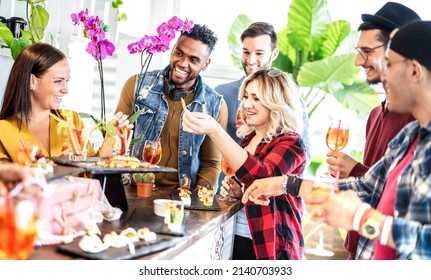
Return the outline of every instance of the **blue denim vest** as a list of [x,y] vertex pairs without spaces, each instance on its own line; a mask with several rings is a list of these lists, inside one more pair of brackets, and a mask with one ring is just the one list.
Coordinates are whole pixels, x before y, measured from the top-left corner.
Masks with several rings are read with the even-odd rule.
[[[135,100],[133,110],[135,112],[143,109],[144,113],[140,115],[135,123],[135,127],[134,138],[142,137],[144,140],[134,145],[132,152],[133,155],[141,159],[144,142],[146,140],[154,140],[159,138],[166,121],[169,109],[168,104],[163,87],[164,76],[167,69],[147,72],[143,81],[143,74],[138,75],[135,85]],[[181,174],[186,174],[191,180],[192,186],[196,185],[198,172],[200,168],[200,150],[206,135],[196,135],[182,131],[182,112],[179,130],[178,157],[178,179],[180,183]],[[222,96],[213,89],[203,83],[201,77],[198,75],[196,87],[195,96],[192,102],[188,105],[188,109],[193,112],[197,111],[206,113],[216,119],[219,113]]]

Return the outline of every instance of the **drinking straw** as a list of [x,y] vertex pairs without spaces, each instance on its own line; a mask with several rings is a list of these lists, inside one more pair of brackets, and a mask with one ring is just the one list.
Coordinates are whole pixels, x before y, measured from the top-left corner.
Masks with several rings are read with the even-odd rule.
[[22,139],[20,139],[21,146],[27,158],[31,163],[32,161],[32,160],[26,147]]

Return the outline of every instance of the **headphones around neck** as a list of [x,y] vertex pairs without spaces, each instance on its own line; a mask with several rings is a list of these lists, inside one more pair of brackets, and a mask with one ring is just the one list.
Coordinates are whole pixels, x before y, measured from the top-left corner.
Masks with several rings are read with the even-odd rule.
[[165,94],[169,94],[173,100],[174,101],[180,101],[182,97],[183,98],[184,98],[189,94],[194,92],[196,88],[196,84],[192,89],[188,90],[187,90],[183,88],[175,88],[175,86],[169,79],[168,81],[167,75],[169,74],[169,70],[168,68],[164,76],[163,87]]

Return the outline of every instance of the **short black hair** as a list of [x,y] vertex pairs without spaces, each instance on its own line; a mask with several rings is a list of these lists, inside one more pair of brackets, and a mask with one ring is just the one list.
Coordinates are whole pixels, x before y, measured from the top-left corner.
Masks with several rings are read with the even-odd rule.
[[380,25],[377,24],[370,21],[366,21],[362,23],[361,23],[359,27],[358,26],[358,31],[373,30],[379,30],[378,39],[379,41],[386,45],[388,43],[389,39],[390,31],[389,31],[385,28],[384,28]]
[[254,38],[259,36],[266,35],[270,36],[271,42],[271,49],[274,50],[277,46],[277,35],[275,31],[273,26],[271,24],[264,22],[254,22],[246,29],[245,29],[241,35],[241,43],[245,38],[249,37]]
[[216,34],[206,25],[195,24],[192,29],[189,33],[183,31],[180,36],[185,36],[193,39],[201,41],[201,42],[209,47],[210,51],[210,53],[213,51],[218,39],[217,38]]

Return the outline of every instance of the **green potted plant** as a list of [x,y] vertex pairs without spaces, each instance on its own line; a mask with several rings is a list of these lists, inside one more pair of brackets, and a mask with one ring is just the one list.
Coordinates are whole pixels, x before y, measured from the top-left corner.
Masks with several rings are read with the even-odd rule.
[[137,189],[137,196],[140,197],[151,197],[151,195],[155,182],[155,174],[150,172],[148,173],[133,173],[132,176],[133,181],[136,183]]
[[15,61],[16,58],[23,49],[29,45],[40,42],[45,38],[45,30],[48,24],[49,20],[49,15],[45,7],[45,0],[19,0],[27,2],[26,17],[28,24],[28,29],[24,30],[21,30],[21,38],[14,38],[13,34],[9,29],[4,23],[0,22],[0,37],[7,45],[1,45],[2,48],[10,48],[12,57]]

